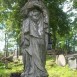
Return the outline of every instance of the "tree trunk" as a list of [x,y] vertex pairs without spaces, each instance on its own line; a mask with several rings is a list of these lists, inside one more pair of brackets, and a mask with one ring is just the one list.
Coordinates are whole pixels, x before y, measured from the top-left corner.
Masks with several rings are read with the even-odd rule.
[[[5,57],[8,57],[8,40],[7,33],[5,33]],[[9,61],[5,60],[5,68],[8,68],[8,62]]]

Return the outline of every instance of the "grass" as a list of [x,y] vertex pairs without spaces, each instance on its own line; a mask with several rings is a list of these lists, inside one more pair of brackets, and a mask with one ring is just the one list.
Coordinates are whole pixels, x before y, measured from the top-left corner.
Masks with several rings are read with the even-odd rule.
[[50,56],[48,56],[48,58],[46,62],[46,68],[48,72],[49,76],[50,77],[77,77],[77,70],[71,70],[68,66],[67,64],[65,67],[62,67],[55,64],[55,59],[54,59]]
[[[71,70],[68,66],[67,64],[65,67],[62,67],[55,64],[55,58],[54,58],[51,56],[47,56],[46,66],[47,72],[48,70],[49,77],[77,77],[77,70]],[[2,77],[10,77],[10,74],[16,72],[22,72],[23,68],[23,65],[19,63],[10,63],[8,64],[9,68],[10,69],[5,69],[4,66],[5,65],[0,63],[0,77],[1,77],[2,74]]]
[[5,65],[1,66],[0,67],[0,76],[3,77],[10,77],[10,75],[11,73],[22,72],[23,68],[22,64],[16,63],[16,64],[12,62],[7,65],[10,67],[6,68],[3,66]]

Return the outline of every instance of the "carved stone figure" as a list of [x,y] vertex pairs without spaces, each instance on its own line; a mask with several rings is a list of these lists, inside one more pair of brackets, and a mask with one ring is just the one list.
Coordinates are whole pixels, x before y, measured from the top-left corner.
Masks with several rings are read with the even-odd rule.
[[25,5],[21,10],[21,12],[24,18],[23,21],[22,26],[23,24],[22,29],[22,40],[21,38],[22,44],[23,59],[24,67],[24,71],[21,75],[21,77],[48,77],[48,74],[45,68],[46,60],[46,53],[48,41],[48,15],[47,10],[45,6],[41,0],[28,0],[28,1]]

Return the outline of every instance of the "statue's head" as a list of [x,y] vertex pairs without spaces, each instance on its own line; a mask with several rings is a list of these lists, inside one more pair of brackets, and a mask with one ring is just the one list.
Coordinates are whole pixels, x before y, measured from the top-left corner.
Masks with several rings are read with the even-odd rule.
[[37,9],[35,9],[31,10],[28,14],[28,16],[34,21],[38,21],[41,17],[42,13],[41,15],[41,11]]

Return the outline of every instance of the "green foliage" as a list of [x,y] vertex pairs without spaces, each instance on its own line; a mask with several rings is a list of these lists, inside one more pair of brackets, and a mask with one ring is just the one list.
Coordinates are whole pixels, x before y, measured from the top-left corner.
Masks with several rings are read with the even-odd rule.
[[[0,0],[1,1],[0,5],[2,5],[1,8],[0,19],[1,17],[0,21],[4,23],[5,21],[6,28],[8,32],[10,32],[13,37],[17,39],[15,40],[19,40],[17,41],[20,46],[20,42],[21,28],[21,18],[22,20],[20,13],[20,11],[23,6],[27,1],[28,0],[22,0],[24,1],[20,0],[12,0],[14,1],[10,0],[5,0],[7,1],[3,0]],[[66,13],[65,14],[59,6],[59,5],[63,5],[61,4],[66,0],[45,0],[44,2],[46,5],[49,11],[49,15],[50,19],[49,17],[50,21],[50,28],[52,28],[52,32],[53,36],[51,37],[55,40],[53,41],[54,43],[53,47],[54,46],[55,48],[56,42],[56,37],[57,39],[56,34],[57,36],[56,32],[57,33],[62,36],[63,36],[67,33],[69,32],[68,19]]]
[[55,58],[54,58],[51,56],[47,56],[48,58],[46,62],[47,63],[46,66],[47,72],[48,70],[49,77],[77,77],[77,70],[71,70],[68,66],[67,64],[65,67],[62,67],[55,64]]
[[[69,34],[70,27],[69,26],[69,22],[67,14],[63,12],[62,8],[59,6],[63,6],[62,5],[64,1],[65,0],[59,0],[55,1],[54,0],[50,1],[47,7],[48,7],[49,13],[50,27],[51,30],[52,27],[52,31],[50,30],[50,32],[52,32],[53,45],[54,50],[55,49],[58,37],[56,36],[60,35],[60,37],[62,37],[66,35],[67,34]],[[47,1],[47,3],[48,3],[48,2]]]
[[[77,70],[71,70],[68,66],[67,64],[65,67],[62,67],[55,64],[55,57],[53,57],[50,55],[51,56],[47,56],[46,67],[47,71],[49,75],[49,77],[77,77]],[[10,77],[11,72],[12,73],[21,72],[23,71],[23,64],[22,66],[19,62],[17,63],[9,63],[9,69],[1,68],[0,69],[0,77],[2,74],[2,77]],[[1,66],[0,65],[0,67],[1,67]]]
[[73,4],[74,8],[77,8],[77,0],[73,0]]
[[0,63],[1,67],[0,65],[0,76],[5,77],[10,77],[10,74],[13,73],[20,72],[18,73],[22,72],[23,68],[21,63],[20,65],[19,61],[18,63],[14,64],[16,63],[9,63],[8,66],[10,66],[6,69],[4,66],[6,65],[3,64],[2,66],[2,63]]

